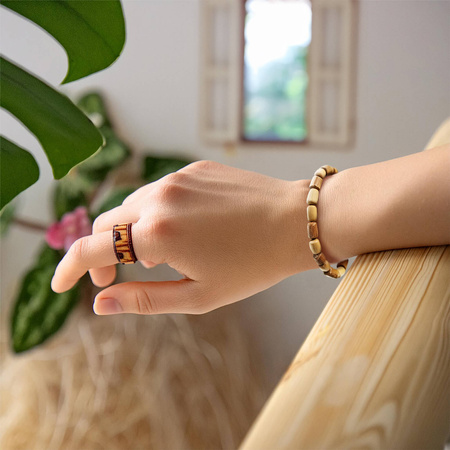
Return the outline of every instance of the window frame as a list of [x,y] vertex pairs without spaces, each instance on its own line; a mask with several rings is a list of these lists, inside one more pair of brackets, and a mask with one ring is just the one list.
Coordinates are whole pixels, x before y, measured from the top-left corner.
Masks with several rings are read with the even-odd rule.
[[[307,71],[309,76],[306,104],[307,137],[302,141],[272,141],[245,139],[243,131],[244,92],[245,0],[200,0],[200,88],[199,133],[202,141],[226,146],[277,146],[297,148],[312,147],[350,147],[354,142],[356,123],[356,67],[357,33],[356,21],[358,0],[311,0],[312,14],[312,35],[308,55]],[[334,75],[330,76],[330,67],[321,63],[326,52],[321,46],[326,39],[335,39],[327,35],[324,16],[337,9],[341,15],[341,29],[340,62],[339,67],[333,67]],[[227,52],[228,66],[217,64],[208,60],[215,37],[212,15],[220,9],[227,11],[230,24],[230,28],[227,38]],[[215,100],[206,87],[211,83],[216,85],[224,80],[229,89],[225,105],[216,104],[216,108],[226,108],[225,112],[227,125],[222,130],[209,123]],[[336,83],[337,95],[337,104],[335,112],[337,130],[327,130],[325,125],[327,113],[321,99],[325,96],[325,89],[320,83],[329,82],[331,78],[331,83]]]

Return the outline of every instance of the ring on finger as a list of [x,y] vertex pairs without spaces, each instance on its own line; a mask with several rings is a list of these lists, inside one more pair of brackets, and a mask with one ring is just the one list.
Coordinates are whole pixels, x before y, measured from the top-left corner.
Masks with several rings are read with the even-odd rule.
[[132,237],[132,223],[124,223],[122,224],[118,224],[113,226],[113,241],[114,251],[119,263],[124,264],[134,264],[137,260],[134,250],[133,246]]

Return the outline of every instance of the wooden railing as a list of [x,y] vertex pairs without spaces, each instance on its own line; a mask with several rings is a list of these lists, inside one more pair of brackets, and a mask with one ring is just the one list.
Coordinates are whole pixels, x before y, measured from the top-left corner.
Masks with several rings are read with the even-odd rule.
[[[291,449],[302,450],[351,449],[416,450],[435,449],[442,450],[450,431],[450,246],[443,246],[380,252],[359,256],[341,282],[286,373],[262,411],[241,446],[241,450],[272,450]],[[429,149],[450,142],[450,118],[436,133],[428,145]]]

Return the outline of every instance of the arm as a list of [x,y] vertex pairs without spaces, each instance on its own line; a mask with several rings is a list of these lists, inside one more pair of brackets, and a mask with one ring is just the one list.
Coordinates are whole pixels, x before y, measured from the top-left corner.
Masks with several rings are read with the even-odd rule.
[[325,179],[319,205],[319,226],[324,252],[333,262],[364,253],[391,249],[450,244],[450,144],[408,156],[375,164],[349,169]]
[[[133,243],[137,257],[147,268],[165,262],[185,276],[180,281],[126,283],[110,286],[97,295],[94,309],[99,314],[119,312],[158,313],[176,312],[202,313],[247,297],[265,289],[295,273],[315,268],[316,264],[311,255],[306,234],[306,202],[309,180],[288,182],[210,162],[204,161],[189,166],[135,192],[119,207],[102,215],[94,222],[93,235],[76,241],[58,267],[51,286],[57,292],[68,290],[88,269],[95,284],[105,286],[114,281],[116,258],[113,251],[111,231],[115,223],[133,222]],[[446,146],[386,162],[347,170],[324,179],[319,200],[319,231],[324,253],[331,262],[362,253],[393,248],[446,244],[450,242],[450,190],[448,173],[450,158],[450,147]]]

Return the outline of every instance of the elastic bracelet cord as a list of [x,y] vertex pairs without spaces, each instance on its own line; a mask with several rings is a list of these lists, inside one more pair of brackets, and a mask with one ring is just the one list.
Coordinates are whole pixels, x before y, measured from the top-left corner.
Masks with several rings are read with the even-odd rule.
[[343,276],[346,270],[348,263],[348,259],[338,263],[336,268],[331,267],[325,256],[321,251],[321,245],[319,239],[319,234],[317,221],[318,211],[317,207],[320,189],[324,178],[328,175],[332,175],[338,172],[337,169],[329,165],[324,165],[315,172],[309,186],[309,190],[307,198],[307,218],[308,222],[307,227],[308,238],[310,239],[309,246],[316,262],[325,275],[331,278],[339,278]]

